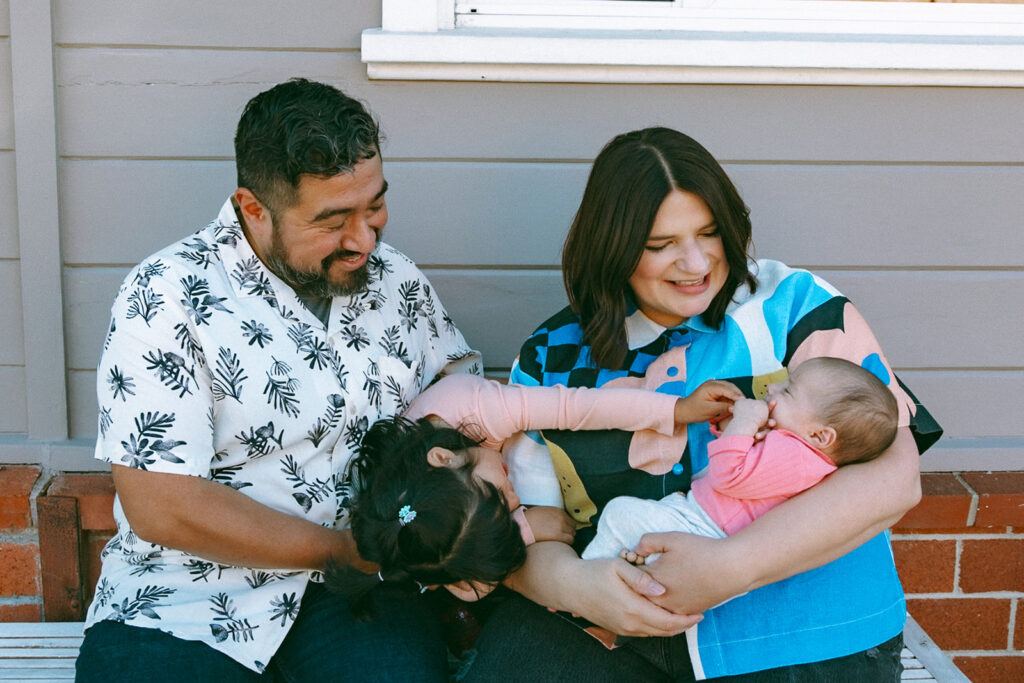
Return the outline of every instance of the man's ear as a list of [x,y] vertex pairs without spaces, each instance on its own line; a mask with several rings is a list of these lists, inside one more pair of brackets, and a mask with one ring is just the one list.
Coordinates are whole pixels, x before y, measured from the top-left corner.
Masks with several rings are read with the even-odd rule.
[[807,435],[811,444],[820,450],[827,451],[835,445],[837,438],[836,430],[830,426],[819,425]]
[[269,210],[256,197],[248,188],[239,187],[235,192],[234,198],[246,227],[252,232],[257,239],[263,239],[270,236],[272,228],[272,221]]
[[430,449],[427,454],[427,462],[433,467],[456,468],[460,467],[466,463],[466,457],[464,453],[457,453],[445,448],[435,446]]

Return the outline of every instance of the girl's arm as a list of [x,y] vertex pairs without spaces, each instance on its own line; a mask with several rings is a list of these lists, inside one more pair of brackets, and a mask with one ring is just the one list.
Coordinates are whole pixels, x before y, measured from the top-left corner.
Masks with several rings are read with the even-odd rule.
[[678,422],[700,421],[726,410],[734,399],[742,396],[738,389],[726,382],[707,383],[687,399],[646,390],[621,388],[602,389],[509,385],[469,375],[452,375],[441,380],[415,399],[405,414],[412,419],[434,414],[455,427],[465,426],[481,430],[485,446],[497,449],[504,440],[522,431],[549,429],[572,430],[616,429],[630,431],[651,429],[670,437],[674,433]]
[[909,428],[899,429],[896,441],[876,460],[842,467],[819,484],[776,507],[735,535],[726,539],[712,540],[681,533],[651,534],[644,537],[636,550],[640,554],[663,553],[659,559],[646,568],[654,578],[668,589],[665,595],[654,598],[658,604],[679,613],[699,612],[738,594],[825,564],[847,553],[888,528],[921,499],[917,448]]

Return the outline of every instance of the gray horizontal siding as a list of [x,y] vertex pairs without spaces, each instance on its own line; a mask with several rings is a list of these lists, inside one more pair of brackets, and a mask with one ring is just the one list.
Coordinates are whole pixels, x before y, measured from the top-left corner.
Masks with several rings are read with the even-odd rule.
[[[12,76],[11,69],[10,38],[0,36],[0,150],[10,150],[14,147],[13,104]],[[6,21],[8,12],[4,11],[3,16]]]
[[[751,209],[758,255],[817,267],[1019,267],[1024,265],[1024,231],[1019,213],[1007,211],[1006,198],[1024,193],[1024,167],[728,164],[727,168]],[[589,163],[385,161],[391,218],[387,237],[420,263],[432,265],[558,266],[563,239],[578,205],[589,169]],[[64,256],[68,263],[134,263],[181,234],[207,223],[234,188],[234,161],[75,159],[61,163]],[[147,201],[144,218],[135,204],[124,201],[126,188]],[[118,231],[118,241],[106,239],[112,229]]]
[[[689,132],[721,160],[898,163],[1020,163],[1024,150],[1019,113],[1024,105],[1024,89],[611,85],[490,83],[368,82],[358,52],[282,52],[95,48],[62,48],[57,54],[63,154],[115,156],[231,156],[231,129],[245,100],[263,87],[297,74],[336,83],[368,101],[381,119],[388,137],[386,152],[392,157],[432,158],[589,160],[617,132],[649,125],[667,125]],[[118,127],[109,126],[110,112],[118,112]]]
[[203,0],[133,0],[129,3],[122,0],[65,0],[56,4],[54,27],[56,42],[76,44],[114,44],[160,46],[202,46],[231,48],[244,47],[321,49],[343,47],[358,50],[360,33],[366,26],[380,26],[380,2],[341,0],[304,0],[300,3],[289,3],[276,0],[248,0],[241,4]]
[[0,395],[6,397],[0,410],[0,434],[24,433],[27,428],[26,406],[24,398],[26,394],[25,375],[24,368],[20,366],[8,366],[0,365]]
[[0,259],[10,259],[18,257],[18,223],[16,194],[14,153],[9,151],[0,151]]
[[[21,284],[20,263],[16,260],[0,261],[0,312],[0,346],[0,366],[24,365],[23,318],[21,300]],[[0,405],[16,399],[12,394],[0,394]]]
[[[925,468],[1010,466],[1024,451],[1024,407],[1018,397],[1024,373],[1024,321],[995,302],[1024,301],[1024,232],[1017,205],[1024,190],[1024,89],[613,85],[367,81],[359,53],[359,32],[380,22],[380,0],[308,0],[300,8],[274,0],[233,3],[96,0],[56,0],[53,11],[65,337],[69,428],[73,440],[44,448],[0,440],[0,463],[35,452],[42,463],[89,469],[89,442],[95,434],[95,369],[115,290],[130,264],[210,220],[234,185],[232,135],[243,105],[254,93],[296,74],[333,83],[367,102],[383,124],[391,219],[386,238],[423,265],[456,320],[496,374],[507,368],[525,334],[564,302],[557,266],[560,248],[594,156],[608,139],[624,130],[660,123],[689,132],[723,161],[752,210],[758,255],[811,267],[845,291],[863,311],[901,375],[947,427],[947,439],[922,463]],[[8,15],[8,0],[0,0],[0,290],[20,292]],[[24,348],[21,296],[0,303],[0,392],[21,398],[0,416],[0,435],[26,430]]]

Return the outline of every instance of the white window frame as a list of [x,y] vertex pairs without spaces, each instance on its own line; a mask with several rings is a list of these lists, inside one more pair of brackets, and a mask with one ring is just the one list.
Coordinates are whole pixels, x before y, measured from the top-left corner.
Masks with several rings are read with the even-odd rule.
[[627,83],[714,83],[1024,87],[1024,5],[800,0],[675,0],[671,2],[589,0],[382,0],[382,27],[362,32],[362,56],[371,79]]

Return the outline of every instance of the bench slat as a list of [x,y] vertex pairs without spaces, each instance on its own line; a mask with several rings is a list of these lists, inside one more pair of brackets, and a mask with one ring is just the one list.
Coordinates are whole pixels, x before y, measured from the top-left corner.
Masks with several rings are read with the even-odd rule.
[[20,638],[37,637],[62,637],[83,636],[83,622],[36,622],[30,623],[0,622],[0,637],[16,637]]
[[74,680],[75,672],[73,666],[66,669],[44,669],[34,668],[12,669],[0,668],[0,679],[5,680],[34,680],[53,681]]
[[76,659],[78,652],[78,647],[64,647],[34,648],[0,648],[0,661],[50,659]]

